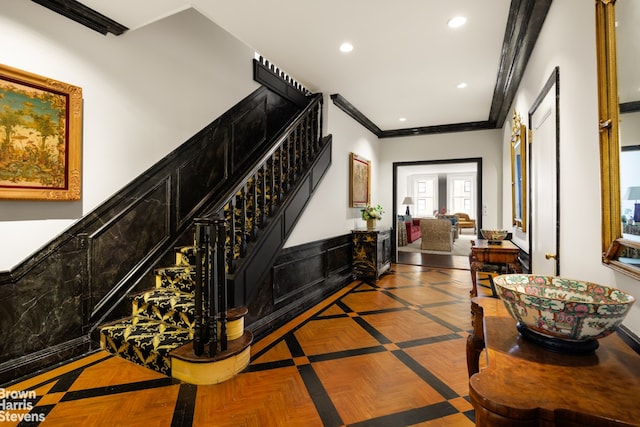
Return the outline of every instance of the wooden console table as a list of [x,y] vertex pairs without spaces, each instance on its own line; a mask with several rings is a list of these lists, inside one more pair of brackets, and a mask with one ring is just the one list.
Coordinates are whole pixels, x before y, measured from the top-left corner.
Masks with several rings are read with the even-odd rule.
[[[501,300],[493,298],[472,298],[473,330],[467,341],[467,359],[470,377],[469,388],[470,400],[475,410],[476,426],[610,426],[640,426],[640,355],[635,352],[617,335],[613,334],[600,340],[599,348],[592,355],[572,355],[556,353],[544,349],[520,336],[516,329],[515,322],[508,313]],[[486,358],[483,369],[479,369],[479,358],[482,353]]]
[[477,297],[477,282],[476,273],[483,269],[484,264],[495,264],[506,265],[508,271],[518,273],[522,273],[522,267],[519,261],[519,256],[520,248],[510,241],[506,240],[501,241],[500,244],[489,244],[489,240],[481,240],[473,241],[471,248],[470,263],[470,269],[472,280],[472,284],[471,297]]

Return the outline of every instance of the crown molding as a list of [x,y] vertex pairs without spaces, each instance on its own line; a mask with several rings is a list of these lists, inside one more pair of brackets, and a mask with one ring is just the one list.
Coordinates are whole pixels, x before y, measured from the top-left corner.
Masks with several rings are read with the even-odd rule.
[[125,26],[86,6],[75,0],[31,0],[34,2],[87,27],[104,35],[111,33],[117,36],[122,34],[129,29]]

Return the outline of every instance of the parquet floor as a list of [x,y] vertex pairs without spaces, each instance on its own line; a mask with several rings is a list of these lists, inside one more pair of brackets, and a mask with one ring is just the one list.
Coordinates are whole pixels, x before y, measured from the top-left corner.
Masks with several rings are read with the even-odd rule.
[[[25,390],[24,409],[0,410],[0,425],[85,426],[361,426],[474,426],[474,411],[468,400],[468,382],[465,351],[466,338],[470,329],[469,294],[471,281],[468,270],[434,268],[400,264],[393,266],[394,273],[383,275],[378,282],[355,281],[252,346],[252,361],[244,372],[222,384],[206,386],[184,384],[101,351],[9,386],[4,390]],[[17,420],[7,422],[7,414]]]

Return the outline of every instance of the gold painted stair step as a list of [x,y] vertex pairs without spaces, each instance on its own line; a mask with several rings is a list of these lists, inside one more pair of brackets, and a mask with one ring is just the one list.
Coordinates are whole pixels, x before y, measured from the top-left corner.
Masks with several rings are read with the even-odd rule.
[[[249,331],[245,331],[240,338],[228,342],[228,348],[224,351],[219,351],[214,357],[196,356],[194,352],[192,343],[181,346],[170,353],[173,377],[182,381],[197,385],[218,384],[231,378],[245,369],[250,361],[250,350],[254,335]],[[204,354],[208,354],[208,346],[205,345]]]

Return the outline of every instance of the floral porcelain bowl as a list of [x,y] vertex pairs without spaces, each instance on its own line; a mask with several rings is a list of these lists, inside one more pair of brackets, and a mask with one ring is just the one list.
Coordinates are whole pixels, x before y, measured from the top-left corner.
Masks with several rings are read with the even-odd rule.
[[[553,276],[518,274],[499,275],[493,278],[497,293],[514,319],[529,330],[543,337],[575,342],[594,341],[613,333],[625,317],[635,300],[633,296],[617,289],[589,282]],[[522,332],[520,325],[518,329]]]
[[508,231],[506,230],[492,229],[481,229],[480,231],[482,236],[487,240],[492,241],[501,241],[505,239],[508,233]]

